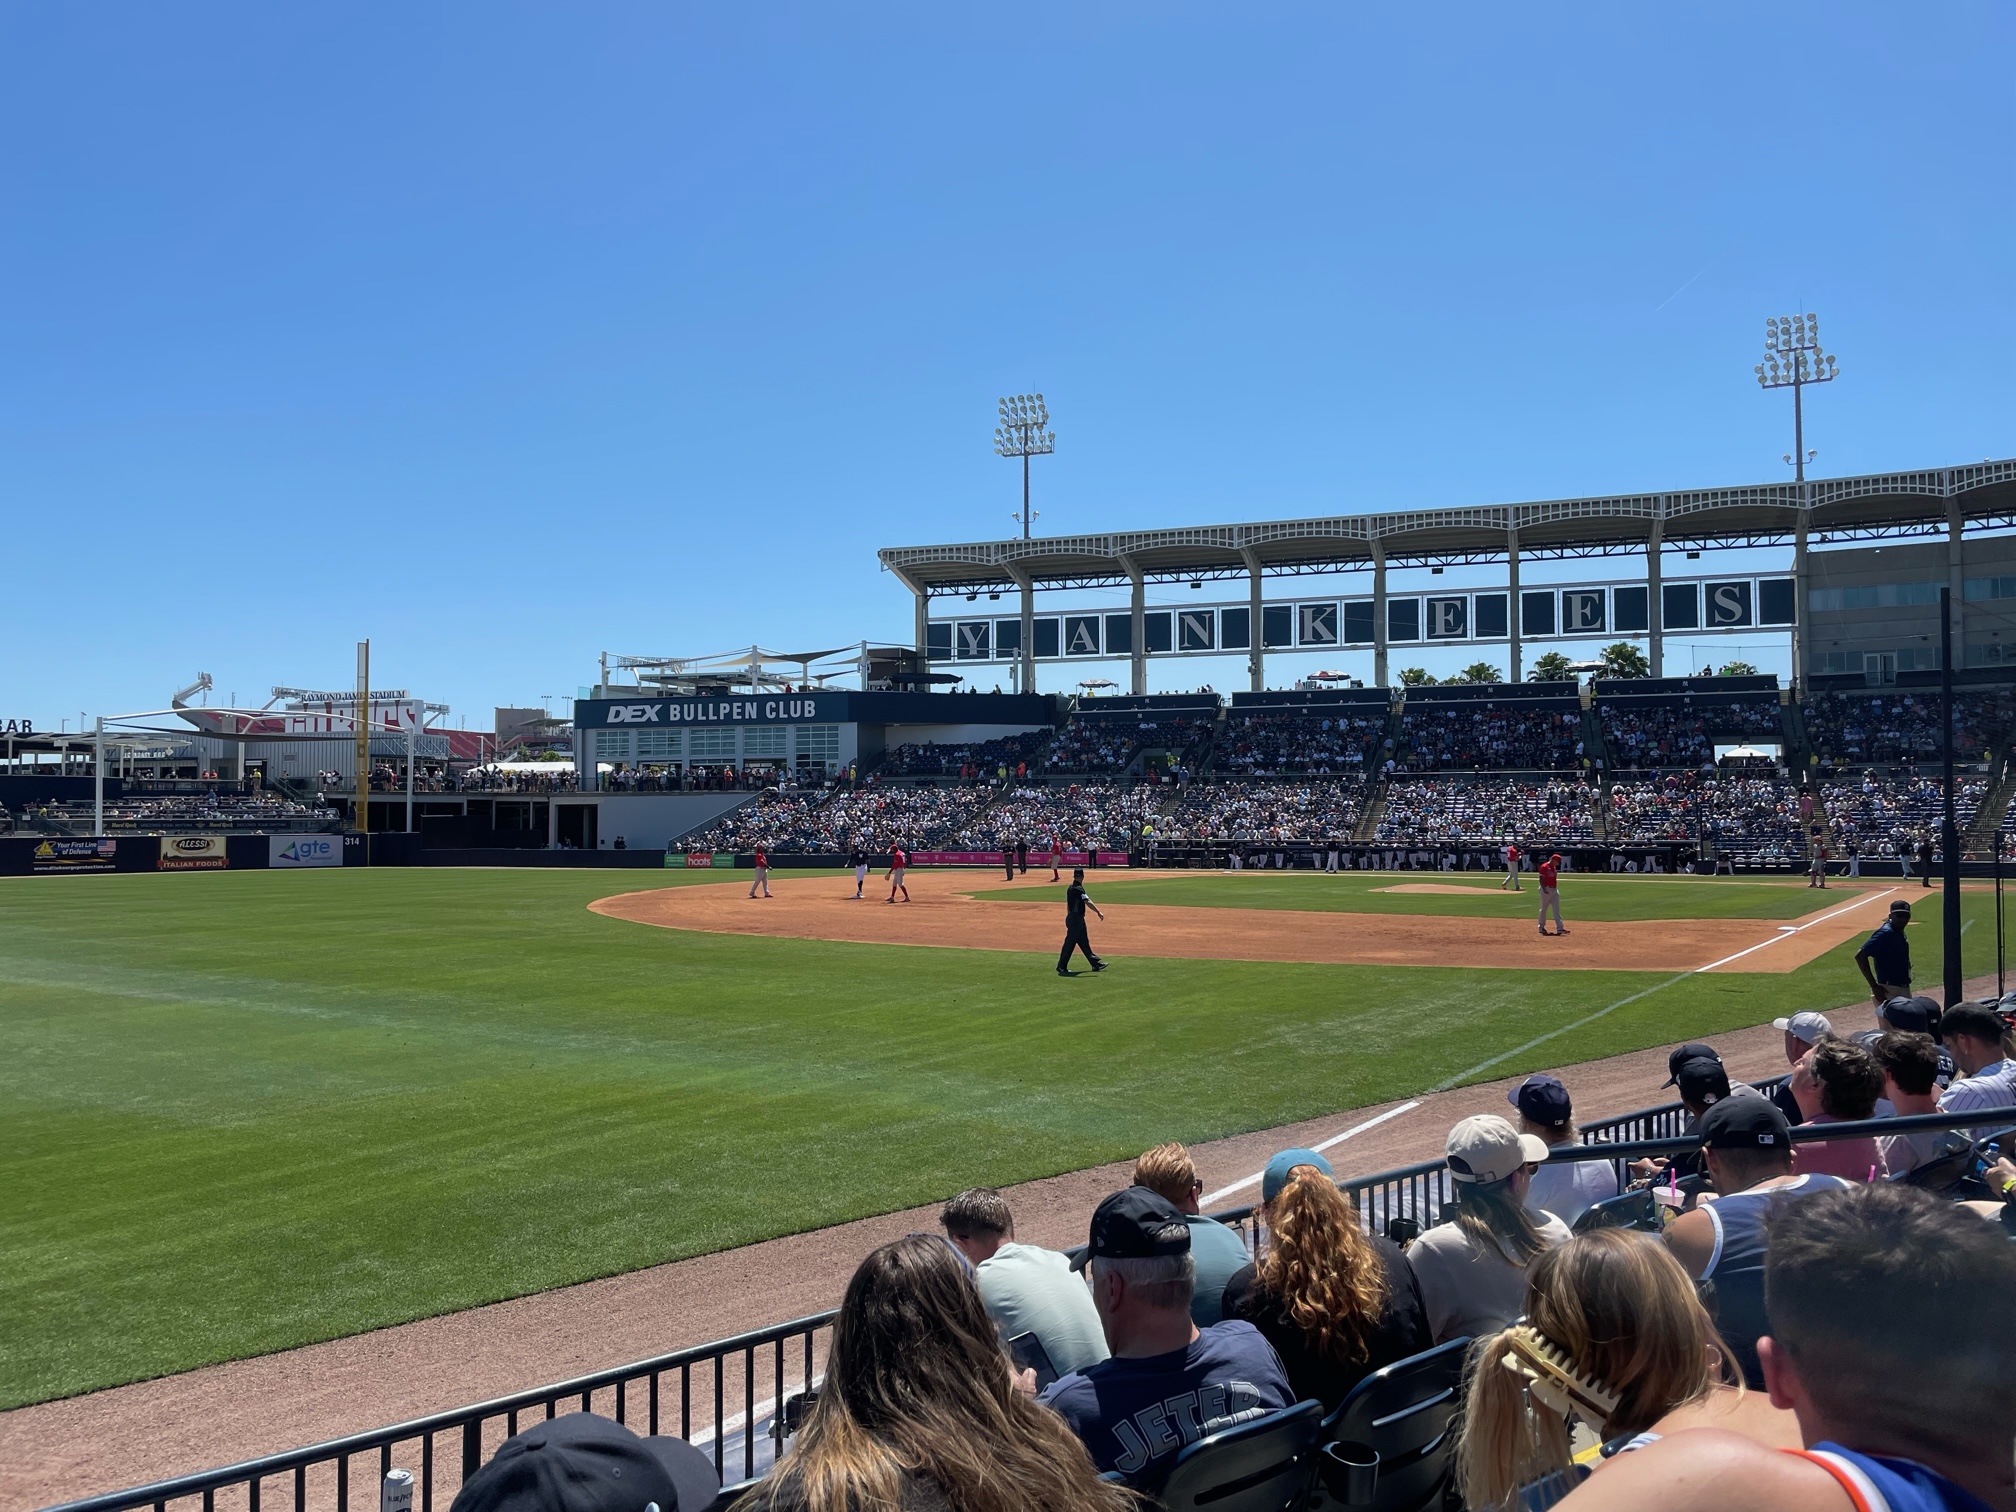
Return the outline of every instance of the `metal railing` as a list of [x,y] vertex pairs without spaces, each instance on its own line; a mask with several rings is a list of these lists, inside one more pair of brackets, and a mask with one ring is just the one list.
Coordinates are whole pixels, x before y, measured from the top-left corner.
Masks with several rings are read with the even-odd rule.
[[171,1503],[200,1499],[202,1512],[307,1512],[311,1507],[343,1512],[377,1512],[377,1484],[396,1464],[414,1475],[414,1512],[437,1512],[508,1436],[567,1411],[597,1411],[643,1434],[671,1434],[707,1448],[724,1483],[733,1484],[768,1470],[774,1450],[762,1427],[788,1397],[815,1384],[835,1313],[828,1311],[669,1354],[316,1445],[63,1504],[62,1512],[119,1512],[142,1508],[165,1512]]
[[[707,1448],[726,1486],[767,1472],[779,1442],[771,1427],[789,1398],[818,1384],[835,1311],[826,1311],[729,1338],[415,1420],[237,1464],[65,1503],[47,1512],[167,1512],[170,1503],[201,1499],[201,1512],[373,1512],[375,1489],[353,1501],[353,1481],[361,1475],[382,1477],[396,1465],[415,1474],[415,1512],[437,1512],[504,1439],[563,1410],[598,1411],[645,1434],[669,1433]],[[1368,1228],[1381,1233],[1392,1217],[1415,1218],[1424,1229],[1439,1223],[1452,1196],[1440,1158],[1340,1181]],[[1685,1108],[1674,1102],[1583,1124],[1581,1144],[1556,1147],[1549,1159],[1592,1160],[1624,1161],[1692,1149]],[[2016,1109],[1992,1109],[1795,1128],[1795,1143],[1941,1129],[2016,1126]],[[1208,1215],[1238,1230],[1252,1248],[1257,1204]],[[1756,1083],[1768,1089],[1784,1078]]]

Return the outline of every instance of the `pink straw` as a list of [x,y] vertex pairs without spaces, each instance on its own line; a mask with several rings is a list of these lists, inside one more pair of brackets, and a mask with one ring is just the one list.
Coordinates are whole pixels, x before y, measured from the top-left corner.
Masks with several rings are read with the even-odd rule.
[[1872,1183],[1877,1179],[1877,1167],[1872,1164],[1869,1169],[1869,1174],[1867,1180]]

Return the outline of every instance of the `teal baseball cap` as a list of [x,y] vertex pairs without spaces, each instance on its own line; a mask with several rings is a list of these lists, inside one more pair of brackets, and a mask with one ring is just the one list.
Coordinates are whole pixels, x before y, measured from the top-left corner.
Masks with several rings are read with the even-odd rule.
[[1271,1202],[1287,1184],[1290,1172],[1296,1167],[1305,1165],[1314,1167],[1327,1177],[1333,1176],[1333,1170],[1327,1159],[1319,1153],[1305,1148],[1292,1148],[1278,1153],[1270,1159],[1264,1171],[1262,1181],[1262,1202]]

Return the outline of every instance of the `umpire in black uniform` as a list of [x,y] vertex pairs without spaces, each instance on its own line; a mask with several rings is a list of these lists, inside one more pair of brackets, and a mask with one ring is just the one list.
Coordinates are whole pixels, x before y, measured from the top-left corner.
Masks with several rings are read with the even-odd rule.
[[1106,969],[1105,964],[1092,950],[1086,928],[1085,912],[1088,907],[1103,921],[1103,913],[1087,898],[1083,885],[1084,868],[1076,868],[1066,895],[1067,915],[1066,938],[1058,960],[1057,973],[1063,976],[1073,975],[1068,968],[1074,948],[1081,951],[1095,973]]

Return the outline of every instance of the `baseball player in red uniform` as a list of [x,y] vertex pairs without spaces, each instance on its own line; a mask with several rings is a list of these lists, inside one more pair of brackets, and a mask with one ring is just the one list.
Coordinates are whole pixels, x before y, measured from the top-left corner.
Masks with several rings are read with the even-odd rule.
[[1539,882],[1539,910],[1538,923],[1539,933],[1544,936],[1549,934],[1546,924],[1548,913],[1551,906],[1556,926],[1554,933],[1565,936],[1568,932],[1562,922],[1558,888],[1558,870],[1562,858],[1554,853],[1537,867]]
[[760,886],[762,897],[769,898],[771,894],[767,879],[769,864],[766,847],[759,843],[754,854],[754,878],[749,894],[750,899],[758,898]]
[[1516,844],[1508,844],[1504,849],[1506,875],[1500,885],[1502,891],[1508,886],[1513,890],[1523,890],[1520,880],[1520,867],[1522,854]]
[[905,873],[909,858],[900,845],[893,845],[891,853],[891,865],[887,876],[891,883],[891,893],[886,901],[893,904],[896,900],[896,895],[900,890],[904,903],[911,901],[904,881]]
[[1054,884],[1060,880],[1059,865],[1061,858],[1061,843],[1059,838],[1054,832],[1049,841],[1049,862],[1052,868],[1052,876],[1051,880]]

